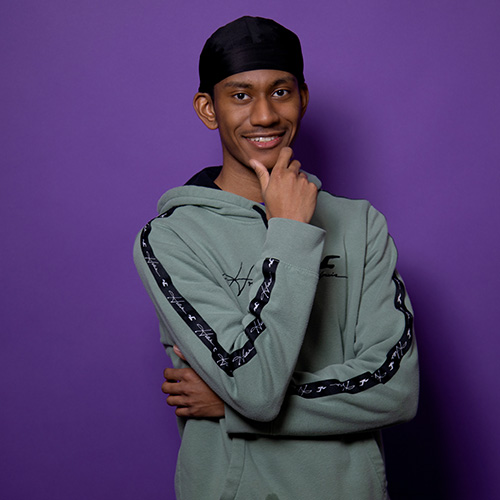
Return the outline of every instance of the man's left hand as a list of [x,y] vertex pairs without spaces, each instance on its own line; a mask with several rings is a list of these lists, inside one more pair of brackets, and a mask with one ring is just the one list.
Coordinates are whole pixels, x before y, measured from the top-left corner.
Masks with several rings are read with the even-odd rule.
[[[175,411],[176,415],[180,417],[195,418],[220,418],[224,416],[224,403],[197,374],[191,367],[177,369],[173,368],[166,368],[164,371],[164,376],[166,380],[162,385],[162,391],[166,394],[170,394],[167,398],[167,404],[173,407],[177,407]],[[173,349],[180,358],[185,359],[178,349],[177,347]]]

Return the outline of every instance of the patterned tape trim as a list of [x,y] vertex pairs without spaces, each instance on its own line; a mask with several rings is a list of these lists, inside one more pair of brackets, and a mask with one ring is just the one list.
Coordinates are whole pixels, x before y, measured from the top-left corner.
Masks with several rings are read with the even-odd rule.
[[[271,292],[274,286],[279,259],[265,259],[263,263],[263,270],[264,280],[250,304],[250,312],[256,317],[245,329],[245,334],[249,339],[242,348],[229,353],[220,345],[217,339],[217,335],[208,324],[189,302],[183,297],[175,287],[169,274],[157,259],[149,242],[152,220],[143,229],[141,235],[141,247],[144,258],[160,290],[176,312],[211,352],[212,358],[215,362],[227,375],[232,376],[234,371],[249,361],[257,354],[254,344],[255,339],[267,328],[260,316],[263,309],[269,301]],[[162,218],[167,217],[174,211],[172,210],[158,216]]]
[[343,393],[355,394],[361,392],[379,384],[385,384],[392,378],[399,369],[401,360],[410,349],[413,337],[413,314],[406,308],[405,303],[406,291],[403,283],[394,272],[392,279],[396,287],[396,291],[394,303],[396,309],[403,313],[405,320],[405,326],[403,335],[397,343],[388,353],[385,361],[382,366],[372,373],[366,372],[349,380],[343,381],[335,379],[329,379],[312,383],[300,385],[291,385],[289,390],[292,395],[297,395],[304,398],[310,399]]

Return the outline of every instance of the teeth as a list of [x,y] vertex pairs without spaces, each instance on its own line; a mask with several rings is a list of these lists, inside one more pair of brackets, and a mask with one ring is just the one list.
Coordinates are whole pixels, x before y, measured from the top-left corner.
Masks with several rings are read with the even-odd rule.
[[274,136],[270,137],[260,137],[250,138],[251,141],[256,142],[271,142],[271,141],[276,139],[277,137],[278,136]]

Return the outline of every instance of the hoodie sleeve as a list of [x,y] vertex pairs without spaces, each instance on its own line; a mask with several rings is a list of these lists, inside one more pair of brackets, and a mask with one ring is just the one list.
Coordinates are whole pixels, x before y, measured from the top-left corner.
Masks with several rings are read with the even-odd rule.
[[384,217],[371,207],[368,212],[367,241],[362,283],[360,288],[355,333],[354,357],[341,364],[333,364],[313,373],[295,372],[279,415],[274,421],[268,423],[254,422],[241,417],[229,407],[226,412],[226,425],[228,433],[240,433],[285,436],[312,436],[331,435],[360,432],[383,427],[411,419],[416,414],[419,385],[417,351],[413,331],[413,313],[403,282],[395,269],[397,257],[395,246],[388,233]]
[[[242,416],[255,421],[269,421],[276,418],[287,391],[303,340],[318,282],[318,271],[323,247],[324,231],[308,224],[282,219],[271,219],[261,255],[254,267],[253,284],[249,291],[250,298],[247,310],[243,312],[233,297],[220,284],[207,265],[199,259],[160,217],[149,223],[137,237],[134,248],[134,259],[141,278],[153,302],[160,321],[162,340],[176,367],[182,367],[182,363],[171,351],[173,344],[178,345],[191,366],[229,406]],[[300,294],[290,294],[289,290],[301,290]]]

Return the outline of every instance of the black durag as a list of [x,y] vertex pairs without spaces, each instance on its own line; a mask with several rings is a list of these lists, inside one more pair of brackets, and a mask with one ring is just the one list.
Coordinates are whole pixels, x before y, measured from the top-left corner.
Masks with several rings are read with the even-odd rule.
[[297,36],[286,28],[272,20],[259,17],[244,16],[220,28],[207,40],[200,56],[199,67],[199,73],[200,79],[199,92],[213,93],[213,89],[216,84],[229,76],[246,71],[265,69],[280,70],[288,72],[296,77],[299,85],[304,84],[303,67],[303,60],[300,42]]

